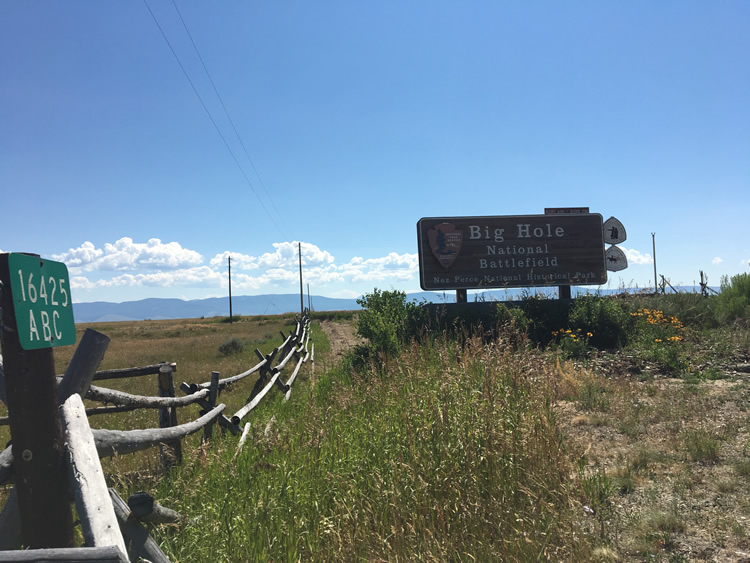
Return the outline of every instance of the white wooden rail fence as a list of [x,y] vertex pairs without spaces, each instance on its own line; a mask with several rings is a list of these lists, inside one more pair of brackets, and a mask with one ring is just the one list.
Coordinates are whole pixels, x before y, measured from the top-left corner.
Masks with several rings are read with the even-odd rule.
[[[99,458],[134,452],[159,445],[164,449],[162,458],[167,466],[181,459],[181,439],[203,428],[204,440],[209,439],[215,422],[235,435],[241,435],[235,457],[246,441],[250,425],[246,423],[242,433],[238,425],[275,386],[289,398],[293,384],[302,365],[309,360],[314,362],[314,343],[310,348],[309,315],[304,315],[289,335],[281,334],[283,343],[265,356],[256,349],[260,361],[245,372],[223,379],[214,371],[210,381],[198,384],[181,383],[180,388],[185,396],[175,398],[173,378],[177,365],[168,363],[118,370],[96,371],[110,342],[108,337],[90,329],[86,330],[65,374],[58,377],[58,398],[67,454],[68,475],[86,546],[79,548],[20,550],[22,544],[18,497],[13,487],[0,516],[0,561],[127,561],[140,558],[155,562],[169,561],[141,523],[172,521],[181,518],[174,511],[161,507],[143,493],[132,496],[126,504],[113,489],[107,489]],[[160,428],[125,431],[90,429],[88,416],[131,410],[139,408],[159,409]],[[135,395],[91,385],[92,380],[159,374],[159,397]],[[258,378],[244,406],[230,417],[224,416],[225,404],[216,404],[219,392],[254,374],[258,374]],[[13,482],[13,454],[10,446],[0,453],[0,484]],[[202,416],[188,423],[177,424],[177,408],[197,403],[203,409]],[[281,379],[281,373],[294,359],[295,368],[285,383]],[[0,400],[5,401],[5,384],[0,355]],[[81,397],[110,405],[86,409]],[[273,366],[276,357],[284,358]]]

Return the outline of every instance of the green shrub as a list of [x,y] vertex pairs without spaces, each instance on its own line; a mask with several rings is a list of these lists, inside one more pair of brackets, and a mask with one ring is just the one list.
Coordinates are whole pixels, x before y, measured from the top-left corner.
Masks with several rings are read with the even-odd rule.
[[231,339],[226,341],[221,344],[218,349],[219,353],[223,356],[229,356],[239,354],[243,352],[245,345],[240,339],[236,338]]
[[603,298],[591,295],[577,297],[569,314],[568,325],[570,329],[588,335],[588,344],[600,349],[609,349],[623,346],[627,342],[630,323],[630,318],[628,314],[616,300]]
[[517,307],[509,307],[504,303],[499,303],[496,305],[495,314],[497,323],[501,326],[508,326],[524,333],[528,328],[530,323],[528,318],[523,310]]
[[403,345],[418,335],[422,327],[424,314],[422,308],[414,302],[407,302],[405,292],[399,291],[381,291],[376,288],[373,292],[356,300],[363,310],[358,314],[357,327],[357,333],[369,341],[373,350],[386,356],[391,356],[397,353]]
[[748,311],[750,303],[750,274],[746,273],[742,273],[731,277],[723,276],[721,282],[721,293],[714,298],[714,307],[717,320],[721,323],[727,323],[739,318],[746,318],[748,315]]
[[534,295],[524,290],[520,305],[528,320],[528,331],[529,337],[534,343],[546,345],[553,339],[552,332],[562,326],[566,326],[570,307],[569,302],[562,300],[552,299],[544,295]]
[[510,307],[504,303],[498,303],[494,311],[496,325],[500,330],[504,332],[512,346],[518,346],[527,341],[527,337],[530,325],[530,321],[523,310],[518,307]]
[[659,306],[665,315],[678,317],[686,326],[702,328],[715,328],[718,324],[715,315],[714,307],[712,305],[713,300],[706,297],[698,293],[686,293],[665,294],[659,301]]
[[715,297],[707,297],[699,293],[685,292],[656,295],[640,295],[628,300],[629,310],[646,309],[661,310],[666,317],[677,317],[687,326],[699,328],[715,328],[718,324],[715,316],[714,305]]
[[574,330],[561,328],[560,330],[551,332],[555,338],[560,350],[566,358],[573,359],[579,359],[585,357],[590,350],[589,343],[592,333],[588,332],[584,333],[581,328]]

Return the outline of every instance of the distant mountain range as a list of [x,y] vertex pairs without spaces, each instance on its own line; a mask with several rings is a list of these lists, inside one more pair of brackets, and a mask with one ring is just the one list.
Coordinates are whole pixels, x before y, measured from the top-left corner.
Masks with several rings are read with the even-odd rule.
[[[119,303],[101,302],[85,302],[73,304],[75,321],[80,323],[172,319],[229,316],[229,301],[228,297],[191,300],[153,298]],[[253,296],[233,296],[232,301],[232,314],[241,316],[272,315],[300,311],[300,294],[268,294]],[[304,297],[305,308],[310,303],[313,311],[347,311],[361,309],[355,299],[331,298],[319,296]],[[409,293],[406,298],[419,302],[450,303],[455,302],[455,291]],[[487,291],[480,296],[469,294],[468,300],[495,301],[517,299],[522,295],[523,289]],[[573,294],[596,292],[595,288],[579,288],[573,287]],[[683,287],[678,289],[685,292],[696,291],[694,287]],[[617,290],[597,290],[602,294],[611,294]],[[547,288],[538,288],[539,293],[545,292]],[[556,293],[556,288],[549,288],[550,292]]]
[[[97,302],[73,303],[75,320],[79,323],[169,319],[229,316],[229,297],[190,300],[154,298],[119,303]],[[274,294],[251,296],[232,296],[232,314],[242,316],[267,314],[271,315],[300,311],[300,294]],[[360,308],[355,299],[338,299],[315,296],[311,298],[313,309],[319,311],[344,310],[354,310]],[[308,299],[305,295],[305,307],[308,307]]]
[[[154,298],[119,303],[103,302],[82,302],[73,304],[75,320],[79,323],[170,319],[229,316],[229,301],[228,297],[191,300]],[[252,296],[232,296],[232,314],[241,316],[272,315],[300,311],[300,294],[268,294]],[[348,311],[361,309],[356,299],[332,298],[317,296],[304,296],[304,307],[311,305],[312,311]],[[420,302],[427,301],[441,303],[455,301],[455,291],[442,293],[424,292],[408,295],[408,299]]]

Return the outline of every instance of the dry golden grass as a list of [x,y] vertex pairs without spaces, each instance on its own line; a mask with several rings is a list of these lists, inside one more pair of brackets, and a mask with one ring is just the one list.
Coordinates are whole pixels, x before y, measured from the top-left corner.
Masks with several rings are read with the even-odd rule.
[[[77,344],[86,328],[90,328],[109,336],[111,340],[100,369],[116,369],[149,365],[165,361],[178,363],[174,377],[177,396],[182,396],[179,387],[180,382],[198,383],[210,380],[211,371],[219,371],[223,379],[245,371],[259,362],[255,349],[267,354],[282,342],[281,332],[288,334],[295,326],[294,314],[273,316],[237,317],[229,324],[225,318],[191,319],[77,324]],[[123,430],[158,427],[158,409],[141,409],[130,412],[90,417],[91,427]],[[104,461],[105,470],[117,474],[139,471],[157,472],[160,465],[158,448],[120,459]],[[155,375],[98,381],[96,385],[141,395],[158,396],[158,383]],[[226,415],[230,415],[244,404],[257,378],[254,374],[227,390],[219,397],[219,401],[227,404]],[[76,349],[75,345],[54,349],[56,374],[63,374]],[[219,346],[230,339],[237,339],[244,344],[244,352],[226,357],[219,352]],[[199,416],[198,405],[179,409],[178,422],[186,422]],[[10,439],[9,426],[0,426],[0,443],[5,445]],[[7,409],[0,403],[0,416],[7,416]],[[90,402],[87,406],[102,406]]]

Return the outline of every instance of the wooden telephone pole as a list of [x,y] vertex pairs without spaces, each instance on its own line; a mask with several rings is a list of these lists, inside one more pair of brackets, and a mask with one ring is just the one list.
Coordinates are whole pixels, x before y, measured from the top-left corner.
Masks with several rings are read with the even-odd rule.
[[229,299],[229,322],[232,323],[232,304],[231,281],[231,256],[228,256],[228,277]]
[[655,281],[654,289],[654,293],[658,293],[658,279],[657,274],[656,255],[655,236],[655,232],[652,232],[652,245],[653,251],[654,273],[654,283]]
[[303,289],[302,266],[301,242],[298,243],[299,253],[299,265],[300,287],[300,299],[301,307],[300,312],[302,317],[304,314],[304,293]]

